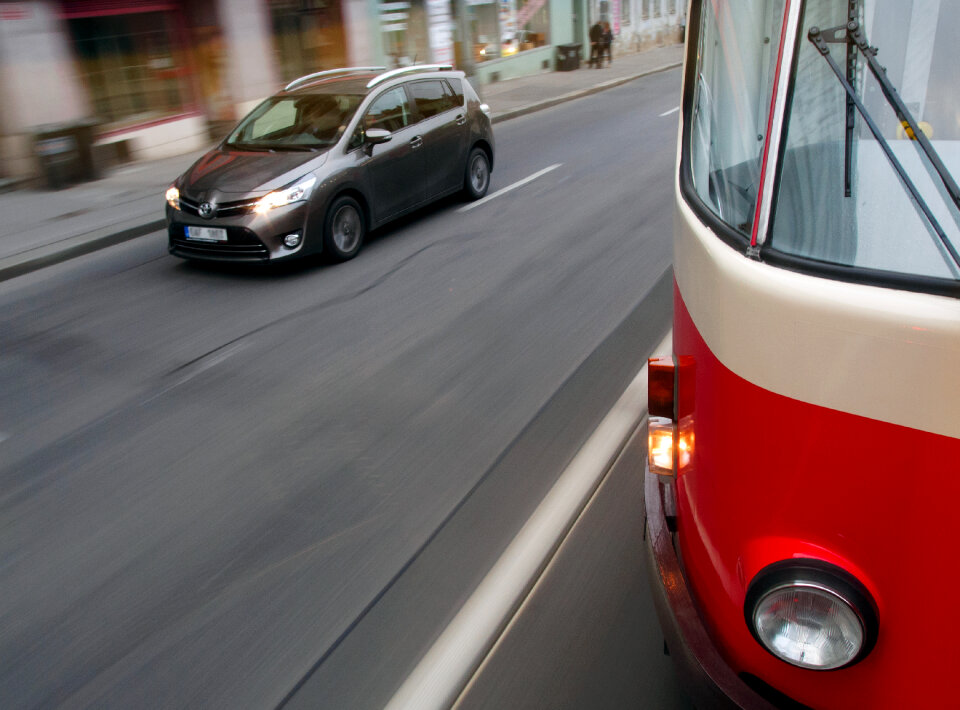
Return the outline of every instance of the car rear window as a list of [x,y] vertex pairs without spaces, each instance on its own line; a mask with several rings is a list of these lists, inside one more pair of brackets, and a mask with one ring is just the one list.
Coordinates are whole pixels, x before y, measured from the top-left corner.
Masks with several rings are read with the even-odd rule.
[[464,106],[464,98],[463,83],[460,79],[454,78],[446,80],[453,93],[455,102],[457,106]]

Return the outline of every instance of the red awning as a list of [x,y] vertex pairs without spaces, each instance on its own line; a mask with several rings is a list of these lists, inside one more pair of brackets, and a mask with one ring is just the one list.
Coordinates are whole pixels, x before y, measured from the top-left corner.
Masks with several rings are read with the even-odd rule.
[[168,0],[165,2],[161,0],[61,0],[61,18],[68,19],[125,14],[147,12],[168,11],[178,9],[179,3]]

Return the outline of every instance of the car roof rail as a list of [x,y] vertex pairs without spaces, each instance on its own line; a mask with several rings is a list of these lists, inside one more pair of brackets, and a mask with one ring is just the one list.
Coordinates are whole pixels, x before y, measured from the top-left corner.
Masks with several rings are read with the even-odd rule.
[[369,81],[366,86],[369,89],[383,82],[406,73],[412,73],[424,71],[449,71],[454,69],[453,65],[439,64],[424,64],[422,65],[413,65],[387,71],[377,76]]
[[327,70],[309,74],[298,78],[292,81],[284,87],[284,91],[288,91],[298,86],[302,85],[319,78],[355,73],[382,72],[387,68],[383,66],[366,66],[364,67],[351,67]]

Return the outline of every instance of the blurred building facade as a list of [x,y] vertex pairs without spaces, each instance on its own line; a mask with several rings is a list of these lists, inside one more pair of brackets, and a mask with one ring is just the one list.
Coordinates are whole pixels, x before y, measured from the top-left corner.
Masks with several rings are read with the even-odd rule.
[[426,62],[452,63],[470,72],[480,84],[553,69],[557,44],[586,43],[588,28],[595,20],[611,21],[620,49],[637,50],[646,42],[660,42],[682,24],[681,0],[31,0],[0,3],[0,178],[27,177],[38,173],[36,136],[63,126],[92,123],[98,161],[145,159],[201,149],[224,128],[293,77],[345,65],[395,66]]

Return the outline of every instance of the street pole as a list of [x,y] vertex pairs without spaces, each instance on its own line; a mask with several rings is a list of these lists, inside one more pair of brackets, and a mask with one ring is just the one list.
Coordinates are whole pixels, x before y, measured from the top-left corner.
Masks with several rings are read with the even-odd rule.
[[461,63],[460,67],[468,77],[472,77],[475,72],[473,57],[472,44],[470,40],[470,33],[469,18],[467,14],[467,5],[466,0],[455,0],[458,26],[458,31],[461,47],[461,51],[460,55]]

